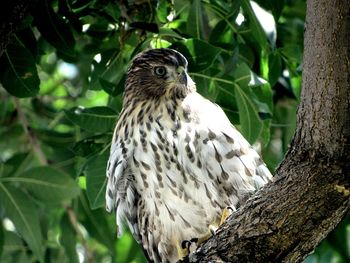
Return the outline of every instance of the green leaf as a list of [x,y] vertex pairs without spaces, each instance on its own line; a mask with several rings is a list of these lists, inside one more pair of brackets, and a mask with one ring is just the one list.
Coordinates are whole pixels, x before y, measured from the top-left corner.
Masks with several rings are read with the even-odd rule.
[[101,53],[101,59],[100,64],[93,60],[93,70],[91,74],[91,79],[89,88],[95,90],[102,88],[104,91],[113,96],[116,96],[122,93],[124,89],[125,78],[125,74],[128,60],[130,54],[130,50],[124,49],[123,48],[123,52],[118,49],[108,49]]
[[112,130],[116,122],[118,116],[117,113],[108,107],[101,106],[99,107],[86,108],[76,107],[65,111],[66,117],[73,123],[88,131],[93,132],[104,132]]
[[39,86],[40,82],[37,71],[34,57],[30,51],[20,43],[18,39],[13,38],[11,42],[7,45],[6,49],[0,59],[0,81],[3,86],[11,95],[22,98],[35,96],[39,90]]
[[83,225],[89,230],[90,235],[98,241],[103,244],[109,249],[111,253],[115,253],[114,250],[114,246],[116,238],[115,232],[112,230],[115,230],[115,222],[113,219],[113,227],[112,229],[108,223],[107,217],[108,215],[105,210],[104,207],[99,209],[92,210],[89,206],[88,200],[84,193],[80,197],[80,206],[83,210],[81,212],[85,215],[82,221]]
[[33,129],[35,133],[40,140],[46,144],[56,148],[64,148],[71,145],[76,142],[75,141],[75,135],[74,133],[64,132],[58,132],[49,128],[45,129]]
[[64,20],[55,13],[51,5],[50,6],[51,1],[45,0],[41,0],[36,6],[34,10],[34,22],[39,31],[46,41],[56,48],[58,53],[60,53],[67,59],[73,59],[76,55],[74,49],[75,44],[75,40],[70,27]]
[[214,43],[228,49],[233,49],[233,47],[236,37],[234,37],[234,33],[237,33],[238,27],[235,21],[240,10],[242,0],[236,0],[230,3],[225,1],[210,1],[210,4],[206,6],[209,10],[217,15],[221,19],[213,28],[210,34],[209,42]]
[[33,196],[42,202],[49,205],[54,204],[58,204],[65,200],[69,200],[75,197],[79,194],[79,188],[77,183],[67,174],[48,166],[44,166],[40,167],[36,167],[26,171],[18,175],[19,176],[4,178],[2,181],[17,183],[19,184],[29,191],[31,194]]
[[270,142],[271,136],[271,126],[272,120],[270,119],[268,119],[263,121],[263,127],[260,136],[260,142],[262,143],[262,147],[265,148],[268,144]]
[[246,63],[249,67],[249,68],[253,67],[255,60],[254,52],[252,50],[248,45],[243,44],[239,44],[239,59]]
[[203,5],[201,4],[201,0],[193,0],[190,9],[188,16],[187,23],[187,33],[188,33],[193,37],[199,39],[203,38],[203,21],[204,15],[202,9]]
[[16,173],[20,172],[25,167],[32,161],[32,157],[30,154],[26,153],[20,153],[13,155],[11,158],[6,161],[2,167],[1,174],[0,172],[0,177],[4,177],[11,176]]
[[64,215],[61,220],[60,224],[61,230],[60,242],[64,248],[65,249],[65,253],[69,259],[69,263],[75,263],[79,262],[79,260],[76,249],[76,240],[75,231],[70,222],[67,214],[64,214]]
[[117,254],[119,255],[118,260],[119,258],[120,262],[129,262],[134,258],[130,258],[133,254],[134,253],[130,253],[135,245],[135,241],[131,234],[127,232],[127,233],[122,236],[118,239],[117,246],[116,245]]
[[16,31],[16,36],[18,39],[22,44],[24,46],[30,51],[33,57],[36,58],[38,54],[37,40],[31,26],[29,25],[27,25],[24,29],[17,32]]
[[87,195],[91,208],[94,209],[104,206],[105,200],[105,193],[107,180],[106,179],[106,168],[109,155],[109,151],[105,151],[102,155],[98,155],[94,156],[87,160],[86,167],[86,179]]
[[282,130],[281,128],[282,134],[282,149],[285,153],[288,149],[291,141],[294,135],[296,128],[296,123],[297,121],[295,112],[297,111],[298,104],[299,103],[293,100],[289,100],[288,103],[282,104],[283,105],[278,105],[278,110],[277,108],[275,112],[277,123],[282,124]]
[[281,75],[282,71],[282,62],[280,54],[278,52],[274,52],[269,55],[269,70],[268,74],[269,82],[272,87],[277,83],[278,79]]
[[114,55],[116,56],[112,59],[113,60],[107,62],[106,66],[100,77],[101,78],[107,81],[116,85],[117,85],[118,82],[124,75],[125,68],[127,63],[126,63],[124,55],[120,50],[116,50]]
[[183,39],[183,37],[174,30],[170,28],[161,27],[160,29],[159,27],[159,35],[163,37],[171,37],[177,39]]
[[76,156],[80,156],[87,157],[94,155],[98,152],[99,152],[104,148],[106,143],[111,141],[112,137],[112,134],[99,134],[89,137],[83,139],[83,140],[76,142],[72,150],[73,150]]
[[33,262],[35,257],[32,255],[27,254],[28,246],[24,243],[22,239],[19,238],[18,233],[10,231],[4,231],[4,248],[2,256],[1,255],[0,260],[1,262],[12,263],[24,263]]
[[103,6],[103,10],[111,17],[113,18],[115,22],[119,22],[120,16],[121,15],[120,6],[118,5],[112,4],[112,2],[107,3],[109,4],[104,4]]
[[103,90],[110,95],[114,97],[120,95],[124,90],[124,86],[126,78],[125,74],[118,82],[119,83],[112,83],[101,78],[99,78],[99,81]]
[[260,134],[262,130],[263,124],[259,117],[258,112],[255,105],[248,94],[238,85],[235,85],[235,95],[239,111],[240,120],[241,128],[242,133],[247,140],[252,144],[256,141]]
[[170,5],[170,3],[168,1],[164,0],[159,0],[157,3],[157,16],[158,20],[162,23],[166,23],[168,22],[167,17],[169,13]]
[[250,82],[252,78],[252,72],[250,68],[248,67],[246,63],[242,62],[242,63],[237,64],[235,69],[234,70],[233,74],[234,78],[234,82],[238,84],[239,86],[244,87],[248,87]]
[[252,88],[253,94],[252,98],[253,98],[259,110],[259,113],[266,113],[270,115],[272,115],[273,109],[273,95],[271,87],[269,83],[265,83],[256,87]]
[[213,29],[210,35],[209,42],[213,44],[220,45],[226,44],[227,45],[233,45],[234,39],[233,35],[233,31],[229,28],[226,20],[220,20]]
[[[331,247],[336,251],[337,251],[343,260],[343,262],[350,262],[349,240],[350,228],[349,221],[349,217],[345,217],[343,221],[337,226],[336,231],[333,231],[327,238]],[[344,240],[346,241],[348,242],[344,242]]]
[[213,63],[216,58],[221,51],[221,49],[211,45],[206,42],[196,39],[188,39],[183,41],[175,42],[172,46],[172,48],[176,49],[184,55],[188,59],[189,65],[189,72],[197,72],[202,71],[210,67]]
[[0,224],[0,258],[1,260],[2,251],[3,253],[4,239],[4,231],[3,224]]
[[[271,89],[264,79],[261,78],[253,72],[251,70],[245,63],[239,63],[233,72],[235,85],[235,96],[239,112],[239,117],[243,135],[250,143],[254,143],[261,134],[263,127],[263,123],[259,116],[259,112],[268,115],[268,118],[271,118],[272,112],[272,94]],[[266,135],[263,139],[268,139]]]
[[257,18],[249,1],[250,0],[243,0],[242,3],[242,8],[248,19],[249,23],[249,29],[250,27],[252,37],[253,37],[262,50],[266,50],[268,46],[267,36],[266,35],[260,23]]
[[[270,85],[264,79],[260,77],[256,74],[244,63],[239,63],[233,73],[234,75],[235,83],[236,83],[245,90],[248,95],[257,107],[259,112],[265,113],[272,114],[273,101],[272,100],[272,91]],[[247,86],[251,89],[246,89]]]
[[288,45],[287,45],[277,50],[283,55],[281,56],[283,56],[292,62],[300,63],[302,59],[302,51],[300,46],[296,45],[290,45],[292,44]]
[[118,240],[116,248],[116,252],[118,256],[119,261],[117,262],[122,263],[136,262],[139,263],[145,263],[149,262],[145,259],[144,253],[142,253],[142,249],[140,249],[140,245],[136,242],[131,233],[127,232],[119,239]]
[[38,213],[37,209],[34,205],[30,198],[24,193],[18,189],[7,184],[0,182],[0,205],[4,207],[5,211],[5,215],[13,222],[18,232],[24,239],[35,255],[40,262],[43,262],[42,237],[39,221]]

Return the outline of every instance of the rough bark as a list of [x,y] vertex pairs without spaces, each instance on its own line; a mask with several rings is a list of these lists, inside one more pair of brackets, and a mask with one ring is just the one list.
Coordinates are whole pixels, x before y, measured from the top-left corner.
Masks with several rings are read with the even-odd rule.
[[190,257],[189,262],[301,262],[332,229],[333,230],[350,208],[350,71],[350,44],[350,0],[307,0],[306,30],[304,43],[303,88],[298,114],[297,129],[291,147],[276,173],[274,181],[254,196],[225,222],[215,235],[208,240]]

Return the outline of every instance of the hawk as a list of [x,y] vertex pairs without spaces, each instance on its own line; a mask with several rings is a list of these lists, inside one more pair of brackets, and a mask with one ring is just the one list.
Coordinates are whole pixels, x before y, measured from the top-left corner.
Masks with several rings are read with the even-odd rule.
[[122,110],[114,131],[107,168],[106,211],[115,211],[119,235],[123,232],[123,227],[127,224],[137,242],[141,244],[150,262],[175,262],[179,260],[181,248],[185,240],[196,240],[207,235],[209,226],[218,226],[225,208],[230,207],[234,209],[240,205],[253,193],[270,180],[271,174],[258,154],[234,126],[230,122],[221,108],[197,93],[195,84],[187,73],[187,60],[183,55],[172,49],[151,49],[137,55],[133,60],[127,74]]

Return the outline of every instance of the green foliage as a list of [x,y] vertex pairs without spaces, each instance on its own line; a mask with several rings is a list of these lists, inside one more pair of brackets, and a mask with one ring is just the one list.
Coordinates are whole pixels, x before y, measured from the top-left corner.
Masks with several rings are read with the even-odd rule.
[[2,183],[0,186],[0,191],[1,205],[4,209],[6,215],[15,225],[18,232],[28,244],[29,247],[33,252],[39,262],[43,262],[42,240],[42,236],[40,228],[39,221],[38,210],[34,203],[29,199],[29,196],[22,191],[10,185],[6,186]]
[[83,108],[75,107],[65,111],[66,116],[71,122],[85,130],[95,133],[101,133],[109,131],[113,129],[117,115],[111,108],[99,106],[100,107]]
[[89,200],[90,206],[93,209],[103,206],[105,201],[105,191],[107,182],[105,174],[105,167],[110,153],[106,150],[103,154],[99,155],[95,155],[88,159],[85,171],[86,176],[86,180],[87,196]]
[[[140,51],[152,47],[172,47],[183,53],[189,61],[189,72],[196,83],[199,92],[223,108],[231,120],[251,143],[261,142],[264,158],[272,171],[283,158],[295,128],[295,113],[300,91],[301,77],[299,69],[302,57],[305,1],[273,0],[256,2],[270,13],[269,18],[263,17],[254,4],[247,0],[227,1],[198,0],[152,1],[130,1],[126,4],[117,4],[112,1],[59,1],[39,0],[24,20],[20,30],[11,37],[10,42],[0,59],[0,82],[4,89],[0,89],[0,149],[0,262],[79,262],[79,256],[99,262],[146,262],[141,250],[129,233],[117,239],[114,215],[108,215],[104,209],[105,171],[113,129],[122,105],[122,95],[126,69],[131,58]],[[308,258],[309,262],[349,261],[349,248],[341,243],[348,238],[348,225],[346,221],[343,226],[317,249],[316,253]],[[266,19],[271,22],[265,26]]]
[[36,69],[35,60],[33,56],[25,46],[21,43],[19,39],[13,37],[13,40],[8,46],[0,60],[0,80],[4,88],[12,95],[19,97],[29,97],[34,96],[38,93],[40,80]]

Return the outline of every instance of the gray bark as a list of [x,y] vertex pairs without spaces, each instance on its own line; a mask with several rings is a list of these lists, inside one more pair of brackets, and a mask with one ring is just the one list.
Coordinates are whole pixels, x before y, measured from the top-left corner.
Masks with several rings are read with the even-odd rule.
[[350,0],[307,0],[306,28],[304,42],[303,88],[298,113],[297,130],[286,157],[277,170],[274,181],[255,195],[226,221],[214,236],[207,240],[190,258],[189,262],[300,262],[333,230],[349,210],[350,204],[350,67]]

